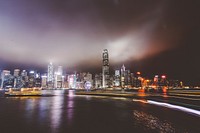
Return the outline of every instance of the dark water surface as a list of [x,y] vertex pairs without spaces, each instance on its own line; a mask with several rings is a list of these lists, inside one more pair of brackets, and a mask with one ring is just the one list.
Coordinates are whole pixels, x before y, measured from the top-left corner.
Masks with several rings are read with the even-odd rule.
[[173,110],[163,107],[156,106],[132,101],[131,99],[115,98],[103,97],[81,96],[70,96],[62,94],[62,91],[55,91],[56,96],[48,97],[7,97],[9,98],[1,97],[0,100],[0,133],[135,133],[142,133],[147,132],[152,133],[156,132],[161,133],[170,133],[174,132],[187,133],[200,133],[200,118],[194,115],[188,114],[184,112]]

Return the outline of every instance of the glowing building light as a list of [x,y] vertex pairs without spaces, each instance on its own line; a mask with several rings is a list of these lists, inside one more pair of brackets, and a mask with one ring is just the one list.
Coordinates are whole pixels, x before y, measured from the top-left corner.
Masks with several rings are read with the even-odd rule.
[[31,71],[28,73],[33,74],[34,74],[34,71]]
[[140,73],[142,72],[137,72],[138,75],[142,74]]
[[39,78],[39,74],[36,74],[36,78]]
[[71,88],[75,89],[76,87],[76,75],[70,75],[69,74],[68,79],[69,88]]

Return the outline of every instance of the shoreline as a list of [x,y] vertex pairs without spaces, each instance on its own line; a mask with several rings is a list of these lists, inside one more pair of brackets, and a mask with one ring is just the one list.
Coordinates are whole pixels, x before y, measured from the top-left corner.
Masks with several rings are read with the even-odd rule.
[[153,100],[157,102],[162,102],[170,104],[177,105],[193,109],[198,110],[200,111],[200,99],[194,99],[196,100],[191,99],[187,99],[183,97],[163,95],[162,94],[148,93],[137,92],[131,93],[125,94],[127,93],[120,93],[102,92],[86,92],[80,91],[82,92],[75,92],[75,95],[80,95],[85,96],[83,95],[90,96],[98,96],[113,97],[117,97],[130,99],[134,99],[146,101],[149,100]]

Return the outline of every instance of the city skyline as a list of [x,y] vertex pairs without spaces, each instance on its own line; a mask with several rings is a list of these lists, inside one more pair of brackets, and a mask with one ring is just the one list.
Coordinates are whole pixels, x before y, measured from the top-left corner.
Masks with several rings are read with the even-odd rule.
[[200,114],[200,13],[200,0],[0,0],[0,122],[0,133],[77,133],[81,132],[86,133],[150,133],[154,132],[165,133],[183,132],[192,133],[200,132],[199,122]]
[[159,91],[162,89],[188,89],[189,87],[198,89],[198,86],[188,86],[179,80],[170,79],[165,75],[154,75],[154,77],[150,78],[147,77],[140,72],[133,72],[126,68],[124,64],[122,65],[121,69],[114,70],[116,74],[109,73],[109,56],[108,51],[104,48],[102,56],[102,73],[98,73],[92,74],[89,72],[81,72],[67,73],[63,73],[63,67],[59,66],[55,67],[52,62],[49,63],[47,73],[41,73],[36,70],[36,71],[31,70],[31,71],[22,70],[18,69],[14,69],[12,73],[10,70],[5,70],[1,71],[0,81],[1,89],[6,89],[10,88],[19,89],[27,88],[31,89],[35,88],[46,89],[79,89],[84,90],[84,89],[88,90],[93,89],[93,90],[98,89],[103,89],[101,90],[110,89],[133,89],[142,90]]
[[200,77],[198,73],[200,73],[199,50],[199,45],[200,41],[198,37],[200,29],[199,24],[200,21],[198,15],[199,10],[197,1],[190,2],[186,1],[178,2],[179,1],[155,0],[150,2],[144,1],[133,1],[129,0],[125,1],[120,0],[102,1],[98,0],[94,1],[88,1],[84,2],[80,0],[70,1],[61,0],[57,1],[52,0],[48,1],[44,0],[43,2],[36,0],[27,2],[22,0],[17,1],[13,0],[2,0],[0,3],[0,48],[0,70],[4,69],[25,68],[23,69],[31,68],[45,71],[47,63],[52,60],[55,64],[61,65],[66,69],[70,71],[82,71],[101,72],[101,56],[102,49],[108,49],[110,54],[110,65],[111,71],[120,68],[123,63],[132,71],[140,71],[149,77],[156,74],[165,74],[174,79],[180,79],[188,84],[195,85],[199,85]]
[[[119,87],[124,88],[141,88],[145,89],[152,88],[157,89],[161,87],[174,88],[187,88],[191,87],[198,88],[200,87],[189,84],[185,84],[182,79],[170,79],[167,75],[163,74],[160,75],[156,74],[149,77],[142,72],[130,71],[130,69],[127,69],[123,63],[121,69],[113,69],[114,73],[110,73],[109,55],[109,51],[105,48],[102,53],[102,72],[96,72],[92,74],[89,72],[78,71],[71,72],[63,70],[63,66],[58,65],[56,66],[51,62],[48,64],[46,72],[40,73],[42,72],[34,69],[28,71],[24,69],[21,70],[17,68],[14,69],[12,73],[8,68],[1,71],[1,88],[5,88],[13,86],[14,88],[25,87],[38,87],[51,89],[54,88],[66,88],[81,89],[85,88],[102,89]],[[84,86],[85,82],[88,84]]]
[[[119,71],[119,73],[121,68],[122,73],[125,73],[125,69],[127,70],[124,64],[120,64],[122,65],[117,67],[115,66],[110,68],[109,59],[109,57],[108,50],[106,49],[103,50],[102,51],[102,58],[101,63],[103,63],[99,66],[100,68],[100,70],[96,71],[91,71],[94,69],[86,70],[87,71],[82,70],[78,70],[71,68],[67,70],[62,68],[64,67],[63,66],[59,64],[53,64],[53,62],[48,62],[50,63],[46,66],[45,70],[34,68],[33,67],[31,68],[15,67],[11,69],[7,69],[7,68],[0,70],[0,72],[7,71],[12,75],[16,75],[15,74],[17,70],[18,76],[21,72],[22,75],[24,71],[27,73],[31,73],[40,74],[40,78],[44,77],[48,79],[46,79],[49,83],[49,81],[53,83],[54,77],[53,75],[59,75],[64,76],[67,80],[67,75],[72,75],[76,73],[89,73],[91,72],[93,76],[92,77],[95,81],[95,75],[98,74],[102,75],[102,84],[104,84],[104,82],[108,85],[104,86],[106,85],[102,85],[103,88],[105,88],[109,87],[109,80],[109,79],[113,77],[115,75],[116,77],[116,71]],[[137,75],[139,72],[139,76],[141,74],[144,79],[148,80],[152,80],[157,76],[160,78],[162,78],[162,76],[166,76],[168,80],[172,80],[177,81],[183,83],[186,87],[189,86],[198,87],[198,85],[188,83],[181,79],[175,79],[170,77],[164,73],[154,73],[151,75],[146,74],[141,71],[135,71],[137,70],[132,71],[132,69],[128,67],[128,71],[129,71],[135,75]],[[106,74],[103,74],[105,70],[108,71],[107,78],[105,79],[104,76]],[[107,68],[103,68],[105,67],[105,63]],[[108,81],[104,81],[105,80],[107,80],[108,80]],[[50,76],[50,80],[49,78]]]

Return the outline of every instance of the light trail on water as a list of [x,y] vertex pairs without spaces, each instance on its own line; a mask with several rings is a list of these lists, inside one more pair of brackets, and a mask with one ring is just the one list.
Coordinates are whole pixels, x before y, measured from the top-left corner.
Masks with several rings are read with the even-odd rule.
[[177,105],[169,104],[170,103],[159,102],[151,100],[143,100],[133,99],[134,102],[139,102],[147,104],[151,104],[165,107],[174,109],[184,111],[185,112],[194,114],[200,117],[200,111],[198,110],[193,109]]
[[188,108],[180,106],[167,103],[153,101],[151,100],[147,100],[147,103],[157,105],[166,107],[180,110],[186,112],[195,114],[199,116],[200,118],[200,111]]

